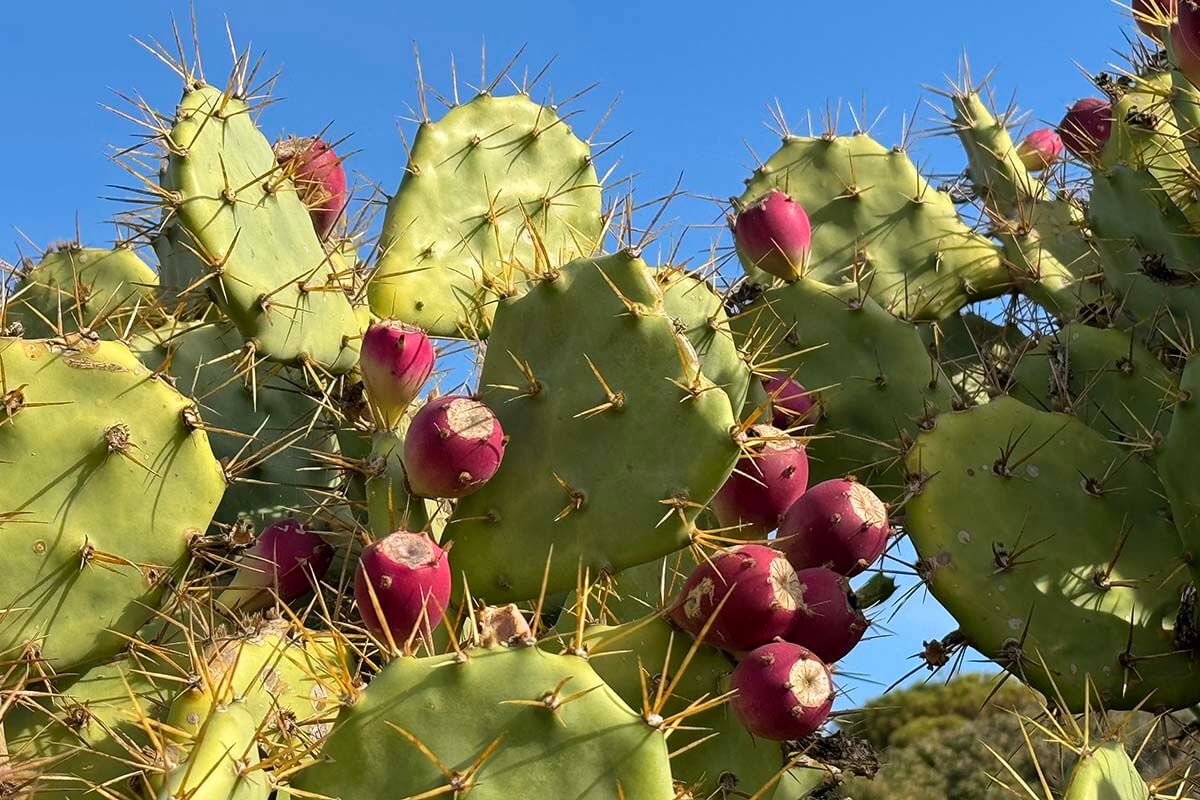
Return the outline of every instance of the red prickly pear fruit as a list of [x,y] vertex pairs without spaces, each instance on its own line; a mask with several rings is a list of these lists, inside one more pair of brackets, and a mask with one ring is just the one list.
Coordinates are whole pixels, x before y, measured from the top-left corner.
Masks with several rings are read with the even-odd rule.
[[1083,98],[1072,105],[1058,126],[1057,132],[1066,148],[1077,157],[1088,163],[1094,162],[1110,137],[1113,122],[1111,104],[1106,100],[1095,98]]
[[319,239],[324,239],[334,227],[344,210],[347,199],[347,183],[342,161],[320,137],[297,138],[292,137],[276,143],[275,148],[276,162],[289,168],[302,200],[308,208]]
[[806,647],[827,664],[837,662],[851,651],[862,638],[869,625],[846,578],[824,567],[816,567],[796,571],[801,598],[791,626],[783,637],[786,641]]
[[1178,6],[1176,16],[1169,29],[1169,48],[1172,59],[1177,69],[1190,81],[1195,85],[1200,85],[1200,6],[1191,0],[1183,0]]
[[446,552],[426,534],[398,530],[364,548],[360,557],[355,576],[355,599],[359,614],[367,630],[380,641],[387,641],[389,635],[393,644],[400,646],[416,634],[427,636],[441,624],[451,591],[451,573]]
[[867,487],[851,479],[833,479],[813,486],[795,502],[784,516],[775,543],[786,555],[793,567],[798,570],[824,566],[850,578],[865,570],[881,556],[886,546],[889,530],[887,506]]
[[820,407],[818,401],[800,384],[789,377],[777,376],[764,380],[763,385],[771,400],[773,412],[773,426],[787,431],[800,425],[817,423],[820,416]]
[[801,646],[786,642],[776,642],[761,646],[746,656],[734,670],[730,684],[736,692],[731,701],[734,712],[748,731],[758,737],[777,741],[796,740],[809,736],[821,728],[829,717],[835,692],[831,671],[816,655]]
[[426,334],[419,328],[393,320],[386,320],[371,325],[364,335],[360,355],[360,367],[367,395],[382,427],[394,430],[404,411],[420,391],[432,371],[436,358],[434,350]]
[[745,539],[765,539],[768,533],[778,527],[780,519],[807,488],[809,469],[805,446],[798,440],[790,437],[783,431],[768,425],[754,425],[747,432],[753,437],[749,453],[743,455],[712,501],[712,508],[722,526],[733,528],[732,535]]
[[1063,139],[1053,130],[1045,128],[1036,130],[1028,134],[1020,144],[1017,151],[1018,158],[1029,172],[1038,172],[1046,169],[1060,159],[1064,148]]
[[308,530],[295,519],[284,519],[272,523],[263,529],[252,546],[244,554],[241,565],[222,600],[245,610],[257,610],[270,605],[272,598],[268,590],[273,590],[280,600],[287,602],[308,593],[326,573],[333,559],[333,548],[318,534]]
[[1177,14],[1177,0],[1133,0],[1131,7],[1135,21],[1140,29],[1149,37],[1159,42],[1164,41],[1163,32],[1171,25]]
[[461,498],[478,490],[495,474],[502,461],[507,441],[499,421],[489,407],[480,401],[464,396],[444,396],[432,400],[417,412],[410,424],[405,439],[403,460],[410,489],[418,496],[432,498]]
[[735,246],[746,262],[774,276],[790,282],[800,278],[806,265],[811,239],[811,229],[808,217],[802,206],[786,194],[777,190],[772,191],[738,213],[734,225]]
[[746,544],[719,551],[696,567],[686,581],[671,615],[674,621],[694,636],[700,636],[706,624],[713,618],[704,640],[729,651],[749,651],[782,635],[791,625],[797,602],[795,573],[783,554],[765,545]]

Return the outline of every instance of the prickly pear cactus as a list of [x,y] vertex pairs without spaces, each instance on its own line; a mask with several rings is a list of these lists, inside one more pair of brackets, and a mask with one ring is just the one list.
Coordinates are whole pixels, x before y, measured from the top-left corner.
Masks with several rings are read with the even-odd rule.
[[580,565],[594,575],[609,574],[665,555],[690,543],[694,518],[728,474],[738,454],[735,413],[728,395],[709,380],[692,346],[664,310],[662,292],[644,261],[626,252],[598,259],[575,261],[533,286],[525,296],[499,304],[480,381],[482,397],[496,412],[510,441],[498,474],[479,491],[460,501],[445,534],[453,544],[455,579],[465,576],[472,592],[494,604],[537,597],[549,562],[548,592],[573,588]]
[[9,475],[2,488],[5,536],[10,545],[0,565],[6,612],[0,626],[0,650],[43,660],[58,670],[117,653],[153,611],[159,597],[185,564],[192,540],[204,534],[225,488],[225,478],[213,455],[196,406],[146,369],[124,345],[74,337],[65,341],[0,339],[0,363],[4,375],[3,422],[0,426],[0,463]]
[[6,307],[7,322],[21,321],[27,336],[39,337],[78,332],[90,332],[108,339],[120,338],[139,313],[148,317],[154,313],[159,276],[131,249],[119,247],[111,250],[79,247],[75,242],[55,247],[34,266],[24,272]]
[[553,107],[540,105],[525,95],[497,96],[485,91],[435,121],[423,120],[413,142],[403,180],[389,203],[379,247],[380,258],[369,288],[372,312],[421,326],[434,335],[476,338],[486,334],[496,299],[518,294],[527,280],[596,251],[603,227],[600,203],[601,191],[588,144],[579,140]]
[[[917,327],[893,316],[855,285],[835,286],[805,279],[766,292],[733,322],[740,346],[776,371],[791,375],[819,396],[823,415],[818,425],[804,433],[818,436],[809,443],[811,483],[856,472],[886,472],[900,461],[903,437],[912,437],[940,411],[952,408],[955,396],[950,382],[927,352]],[[824,433],[845,434],[819,438]]]
[[132,345],[147,366],[170,374],[176,388],[204,408],[205,422],[213,429],[209,440],[231,479],[216,517],[228,524],[243,516],[259,524],[292,509],[304,509],[318,505],[336,483],[337,476],[328,466],[329,454],[337,450],[332,426],[320,417],[322,392],[308,389],[309,382],[303,372],[277,364],[259,364],[247,350],[236,328],[225,320],[170,323],[134,338]]
[[536,647],[500,648],[470,650],[429,658],[401,658],[391,662],[337,719],[319,761],[293,780],[297,790],[343,800],[372,800],[434,793],[469,793],[480,800],[517,797],[561,797],[602,800],[618,797],[670,800],[674,797],[666,740],[655,723],[639,716],[577,655],[553,655]]
[[786,137],[780,149],[757,169],[734,206],[743,208],[772,189],[782,190],[802,205],[814,224],[807,277],[829,283],[857,279],[874,300],[891,313],[909,319],[939,319],[972,300],[1001,294],[1011,283],[997,247],[984,237],[974,233],[961,221],[948,196],[930,187],[901,147],[888,149],[862,132],[852,136]]
[[929,431],[923,433],[905,459],[911,498],[907,504],[906,528],[921,558],[918,569],[933,594],[956,619],[970,643],[1018,677],[1048,695],[1057,689],[1071,710],[1083,709],[1087,680],[1108,708],[1132,708],[1145,701],[1154,707],[1183,707],[1200,700],[1200,663],[1191,649],[1175,641],[1175,619],[1188,575],[1178,534],[1164,511],[1158,479],[1145,462],[1071,416],[1038,411],[1011,398],[999,398],[983,406],[939,416]]
[[334,372],[345,372],[354,365],[361,327],[345,291],[350,288],[348,276],[341,275],[319,241],[306,209],[288,175],[276,163],[269,141],[256,129],[245,100],[214,87],[201,85],[186,91],[176,111],[174,125],[165,144],[169,155],[167,184],[176,215],[193,251],[199,254],[215,277],[212,293],[255,351],[274,360],[294,364],[314,363]]

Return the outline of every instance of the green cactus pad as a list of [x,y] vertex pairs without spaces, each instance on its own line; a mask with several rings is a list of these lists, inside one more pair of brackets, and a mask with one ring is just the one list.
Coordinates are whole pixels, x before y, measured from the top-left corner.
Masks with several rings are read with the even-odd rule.
[[1087,752],[1081,757],[1072,771],[1063,795],[1063,800],[1147,800],[1151,797],[1149,788],[1139,774],[1135,765],[1120,742],[1107,742]]
[[933,429],[921,435],[906,459],[913,496],[907,504],[906,527],[921,559],[920,569],[931,591],[956,619],[970,643],[1049,697],[1060,691],[1068,708],[1082,710],[1087,681],[1109,709],[1129,709],[1148,698],[1150,707],[1183,707],[1200,700],[1200,662],[1175,648],[1172,627],[1182,585],[1187,581],[1178,537],[1162,509],[1161,489],[1153,472],[1135,456],[1071,416],[1038,411],[1012,398],[999,398],[981,407],[939,416]]
[[337,268],[318,240],[307,211],[289,177],[278,168],[270,143],[256,128],[245,102],[206,85],[185,93],[177,109],[175,123],[171,131],[167,185],[179,200],[175,213],[191,247],[219,271],[219,280],[207,282],[215,298],[258,352],[274,360],[289,363],[313,362],[333,372],[347,372],[355,363],[362,329],[344,289],[351,285],[351,277],[337,275]]
[[131,344],[147,366],[158,370],[165,363],[177,389],[194,400],[203,412],[205,422],[218,430],[209,435],[214,454],[224,463],[245,464],[226,491],[216,518],[228,523],[244,516],[262,525],[283,514],[316,506],[336,483],[336,471],[323,468],[319,453],[336,451],[336,438],[327,422],[320,421],[309,429],[321,401],[320,393],[309,392],[302,372],[277,364],[259,364],[253,372],[244,371],[241,335],[229,322],[193,322],[167,325],[136,338]]
[[733,322],[742,349],[770,360],[772,369],[793,373],[797,381],[820,396],[822,419],[809,433],[818,437],[809,442],[810,483],[851,473],[882,472],[900,460],[900,436],[914,436],[921,421],[951,407],[952,388],[926,350],[916,326],[892,316],[870,297],[862,297],[856,286],[832,286],[805,279],[765,293]]
[[1037,346],[1017,357],[1013,373],[1016,385],[1013,396],[1043,410],[1075,414],[1088,425],[1114,441],[1148,441],[1165,432],[1170,422],[1170,398],[1174,395],[1176,379],[1136,338],[1133,332],[1076,325],[1069,325],[1041,339]]
[[1017,153],[1017,149],[1005,124],[994,115],[978,92],[968,91],[952,95],[953,116],[951,123],[968,157],[968,174],[973,185],[989,206],[1011,213],[1021,206],[1047,199],[1048,191],[1046,185],[1027,170]]
[[54,694],[26,705],[16,704],[4,717],[4,729],[12,767],[18,775],[28,770],[42,775],[34,786],[38,800],[67,800],[87,796],[102,796],[94,787],[104,787],[112,793],[127,788],[131,777],[145,764],[141,748],[149,743],[141,723],[148,718],[159,718],[169,703],[175,684],[165,681],[159,687],[149,675],[149,665],[127,658],[90,669]]
[[510,442],[498,473],[482,489],[460,501],[445,534],[454,543],[450,562],[457,581],[465,573],[471,591],[494,605],[537,597],[549,561],[549,593],[574,588],[580,563],[595,577],[658,558],[689,543],[694,516],[727,477],[739,452],[731,431],[736,421],[729,397],[705,376],[694,350],[663,309],[663,297],[652,273],[640,259],[623,253],[572,263],[519,298],[503,301],[498,307],[480,382],[482,397],[496,413]]
[[1200,486],[1196,479],[1196,455],[1200,450],[1200,358],[1192,357],[1184,369],[1173,406],[1169,431],[1157,456],[1157,466],[1171,504],[1173,518],[1182,538],[1185,551],[1189,554],[1196,580],[1200,582]]
[[70,347],[53,340],[0,340],[5,395],[0,437],[0,463],[8,474],[0,493],[7,547],[0,569],[4,613],[0,626],[0,649],[12,658],[38,653],[57,670],[117,653],[150,615],[167,582],[186,560],[190,540],[206,531],[226,484],[191,401],[151,374],[124,345],[74,338]]
[[[784,765],[784,754],[776,743],[756,740],[737,720],[727,702],[690,717],[670,737],[672,775],[689,788],[699,797],[708,797],[722,790],[750,795],[760,790]],[[659,617],[636,619],[618,627],[592,626],[585,631],[585,646],[597,655],[591,662],[598,675],[631,707],[640,708],[643,702],[641,669],[652,699],[661,681],[674,682],[694,640]],[[666,718],[686,710],[690,704],[706,699],[714,699],[729,691],[727,679],[736,665],[720,650],[701,644],[659,714]]]
[[177,798],[189,798],[193,800],[268,800],[271,789],[267,772],[256,768],[260,759],[256,739],[258,728],[256,721],[244,702],[235,701],[218,706],[206,719],[204,723],[194,735],[187,758],[170,770],[163,779],[157,796],[158,800],[173,800]]
[[50,337],[87,330],[109,339],[121,338],[134,313],[148,314],[154,308],[158,277],[131,249],[121,248],[110,250],[78,247],[71,245],[57,248],[46,254],[38,264],[23,274],[6,309],[7,321],[19,320],[25,327],[25,335],[33,337]]
[[[299,774],[292,782],[295,789],[338,800],[386,800],[415,796],[447,786],[450,780],[398,727],[409,734],[450,771],[461,774],[487,754],[471,777],[470,800],[511,800],[515,798],[570,798],[574,800],[609,800],[621,796],[643,800],[670,800],[674,797],[665,738],[635,713],[600,678],[587,661],[575,656],[553,655],[536,648],[500,648],[467,651],[461,663],[456,655],[394,659],[338,718],[317,763]],[[562,705],[555,709],[545,702],[557,690]]]
[[371,308],[377,315],[418,325],[434,335],[475,338],[487,334],[496,294],[509,295],[538,273],[594,253],[602,232],[601,190],[587,144],[579,140],[553,108],[537,104],[524,95],[500,97],[482,93],[434,122],[424,122],[417,131],[403,180],[388,206],[380,243],[380,257],[369,291]]
[[1011,279],[995,244],[972,232],[959,218],[949,196],[931,188],[903,150],[886,148],[863,133],[850,137],[791,137],[756,171],[736,204],[742,208],[775,188],[787,193],[807,210],[813,229],[807,277],[834,284],[856,276],[876,301],[894,314],[912,319],[939,319],[973,300],[996,296],[1011,287]]

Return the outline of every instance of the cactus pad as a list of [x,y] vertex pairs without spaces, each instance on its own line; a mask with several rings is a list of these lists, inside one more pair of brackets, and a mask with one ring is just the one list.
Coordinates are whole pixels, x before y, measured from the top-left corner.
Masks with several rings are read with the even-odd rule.
[[810,484],[858,471],[883,470],[897,462],[901,451],[898,437],[914,435],[922,421],[951,406],[952,388],[928,353],[915,326],[892,316],[870,297],[864,297],[856,286],[829,286],[806,278],[785,287],[770,290],[733,322],[744,350],[771,362],[772,369],[795,375],[795,379],[818,394],[822,407],[822,420],[809,433],[834,437],[813,439],[809,445]]
[[1178,536],[1163,511],[1159,481],[1141,460],[1071,416],[1038,411],[1011,398],[999,398],[983,406],[938,417],[933,429],[921,435],[906,460],[914,495],[907,505],[907,529],[920,557],[926,583],[974,646],[1049,697],[1055,681],[1069,708],[1082,709],[1088,677],[1107,708],[1132,708],[1148,697],[1150,706],[1182,707],[1200,700],[1200,663],[1189,652],[1177,650],[1171,628],[1186,579]]
[[755,173],[735,205],[745,206],[775,188],[787,193],[804,207],[814,227],[807,276],[830,284],[856,278],[882,306],[897,315],[912,319],[938,319],[958,309],[970,300],[1000,295],[1011,283],[997,246],[971,231],[959,218],[949,196],[931,188],[903,150],[886,148],[863,133],[849,137],[790,137]]
[[448,112],[442,119],[419,126],[403,181],[389,203],[381,238],[379,263],[370,285],[370,306],[377,315],[418,325],[434,335],[478,337],[486,332],[496,294],[509,295],[535,274],[593,254],[602,231],[600,188],[587,143],[581,142],[552,107],[540,105],[523,95],[499,97],[484,93]]
[[167,581],[184,563],[191,538],[205,532],[226,484],[190,401],[150,374],[124,345],[74,338],[72,347],[51,341],[0,339],[0,359],[4,380],[3,423],[0,427],[0,464],[10,474],[0,491],[8,550],[0,566],[5,614],[0,622],[0,651],[40,655],[57,669],[116,653],[148,618]]
[[212,294],[258,352],[274,360],[288,363],[313,362],[335,372],[344,372],[354,366],[361,327],[344,289],[350,286],[350,276],[339,275],[334,261],[323,249],[305,207],[288,175],[277,166],[270,143],[256,128],[245,102],[206,85],[186,92],[177,109],[169,144],[168,185],[178,202],[175,212],[191,249],[202,256],[219,277]]
[[665,738],[630,709],[598,676],[584,658],[549,654],[535,647],[514,649],[499,647],[489,650],[468,650],[463,659],[455,655],[394,659],[338,718],[319,761],[292,781],[296,789],[339,800],[382,800],[441,791],[449,796],[454,782],[474,800],[506,800],[517,797],[560,797],[575,800],[610,800],[615,797],[666,800],[674,798]]
[[537,597],[549,559],[549,593],[573,588],[580,563],[595,576],[656,559],[689,543],[695,512],[709,500],[730,471],[739,451],[731,432],[736,420],[728,397],[705,376],[693,348],[664,311],[660,287],[642,260],[623,253],[598,259],[575,261],[519,298],[504,300],[498,307],[481,378],[482,398],[494,409],[510,441],[498,473],[480,491],[460,501],[446,534],[454,542],[451,560],[456,579],[465,574],[472,592],[495,604]]

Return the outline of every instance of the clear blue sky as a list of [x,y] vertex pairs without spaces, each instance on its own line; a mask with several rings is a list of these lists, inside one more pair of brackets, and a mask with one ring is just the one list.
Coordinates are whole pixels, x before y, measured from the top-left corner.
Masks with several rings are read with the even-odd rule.
[[[636,195],[646,200],[668,192],[682,170],[687,191],[721,197],[736,194],[753,163],[743,139],[764,159],[777,143],[765,126],[767,103],[777,98],[796,128],[810,109],[817,116],[827,101],[866,99],[871,116],[887,106],[876,136],[889,144],[923,95],[922,85],[942,86],[965,49],[978,76],[997,68],[993,84],[1005,103],[1012,91],[1036,119],[1056,121],[1069,101],[1093,92],[1074,62],[1094,71],[1106,67],[1132,27],[1125,9],[1106,0],[1014,0],[1002,5],[949,0],[849,2],[651,2],[602,4],[561,1],[544,4],[346,0],[340,2],[197,0],[200,35],[211,79],[227,66],[223,16],[227,13],[237,42],[266,50],[266,67],[284,69],[277,94],[287,99],[269,109],[261,122],[268,135],[314,132],[331,123],[333,136],[352,134],[351,146],[362,151],[350,164],[389,191],[398,183],[405,160],[394,126],[415,98],[412,41],[420,45],[427,83],[447,88],[451,53],[457,58],[461,80],[477,81],[480,45],[486,39],[489,78],[520,46],[529,43],[521,65],[534,71],[557,54],[547,79],[560,99],[598,80],[575,129],[586,133],[614,96],[622,96],[600,139],[633,133],[615,152],[623,159],[618,176],[636,175]],[[169,11],[186,20],[187,4],[160,0],[122,0],[104,4],[71,1],[8,3],[0,62],[6,112],[0,132],[6,190],[0,194],[0,258],[15,260],[18,227],[40,245],[73,235],[77,213],[86,243],[111,239],[112,227],[102,224],[118,207],[100,199],[108,184],[128,181],[104,156],[110,146],[129,146],[134,128],[98,105],[117,102],[110,89],[137,90],[158,108],[170,111],[179,94],[178,81],[131,40],[130,35],[170,41]],[[896,635],[865,643],[844,666],[886,684],[908,669],[903,659],[953,626],[932,600],[913,599],[889,625]],[[931,173],[954,174],[964,166],[955,141],[937,137],[919,142],[914,155]],[[668,214],[684,223],[705,224],[717,217],[714,205],[696,200],[678,202]],[[876,692],[864,684],[852,696],[859,703]],[[929,128],[932,111],[919,109],[919,128]],[[703,250],[708,233],[687,242]],[[853,124],[843,107],[843,130]]]

